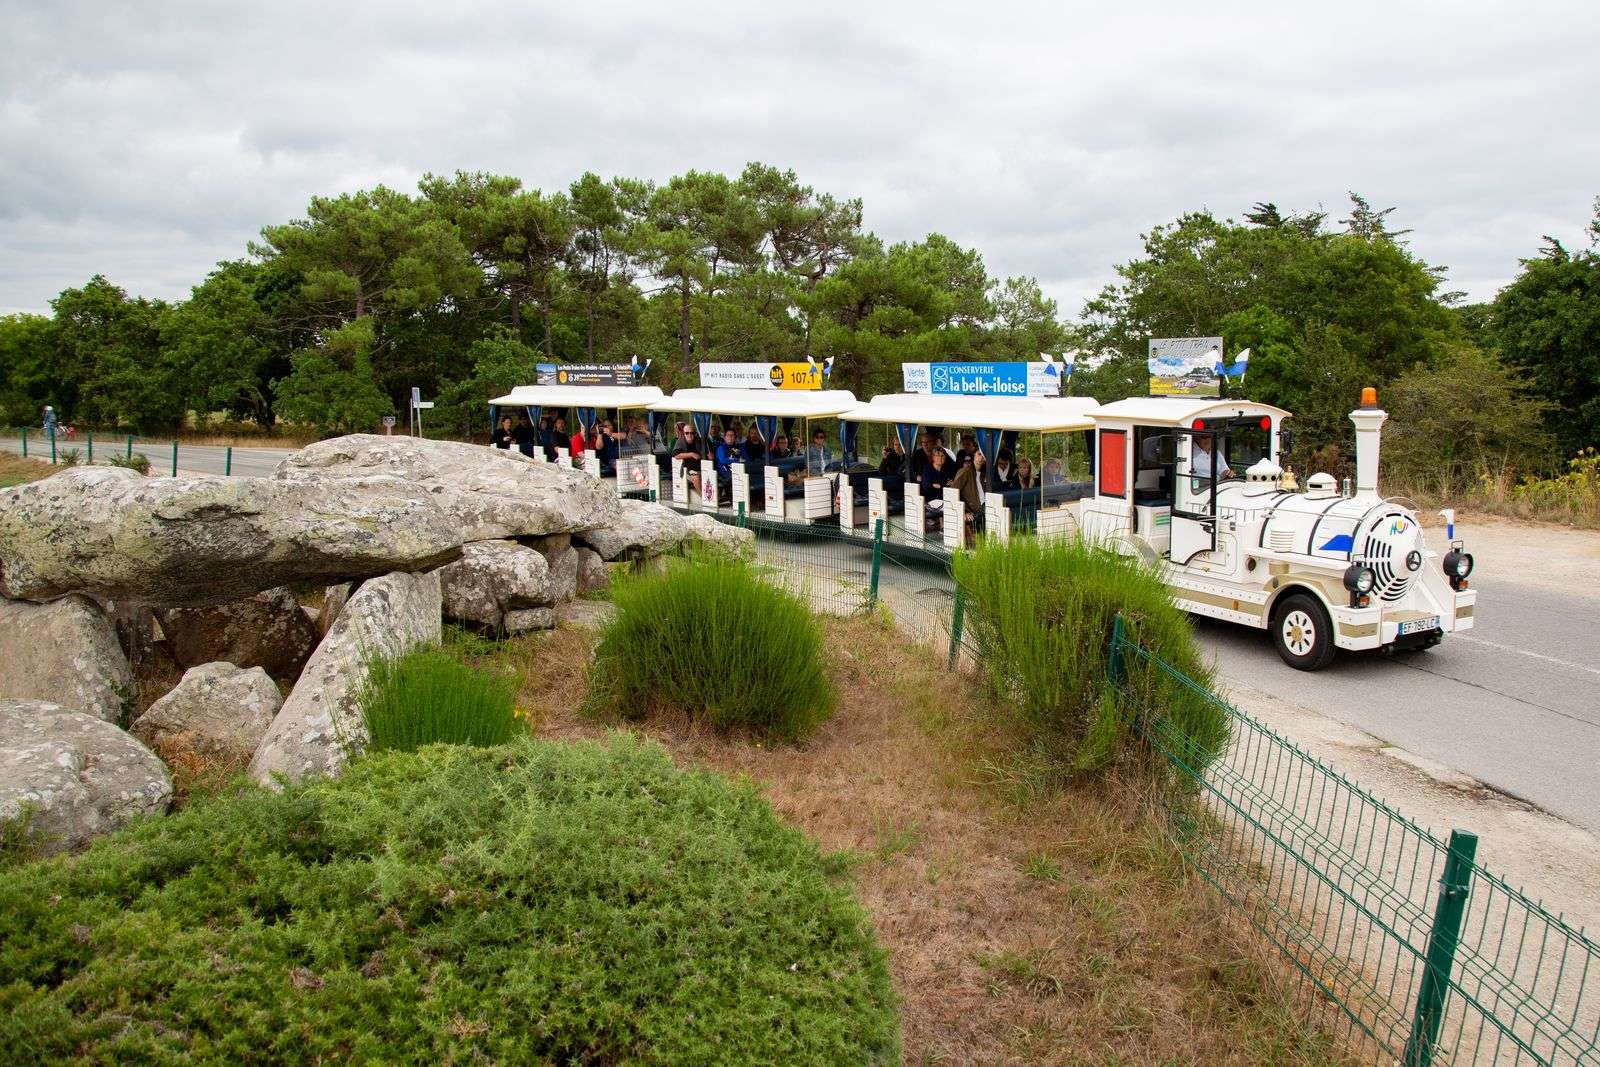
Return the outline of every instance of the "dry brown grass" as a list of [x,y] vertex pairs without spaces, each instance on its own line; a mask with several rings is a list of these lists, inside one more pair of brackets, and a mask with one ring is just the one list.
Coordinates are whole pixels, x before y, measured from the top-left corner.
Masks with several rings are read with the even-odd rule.
[[53,473],[57,470],[47,463],[18,455],[0,452],[0,488],[6,488],[41,479]]
[[[942,659],[874,619],[828,621],[841,708],[805,745],[773,747],[729,740],[684,722],[654,722],[640,729],[684,761],[757,781],[780,813],[830,850],[851,856],[859,891],[890,954],[902,1008],[907,1063],[1162,1064],[1325,1064],[1345,1057],[1335,1043],[1298,1020],[1291,991],[1224,922],[1220,911],[1144,816],[1134,788],[1056,783],[1017,751],[969,678],[944,672]],[[502,655],[522,673],[521,702],[533,712],[538,735],[554,739],[599,735],[609,727],[578,716],[593,633],[585,629],[567,627],[514,641]]]

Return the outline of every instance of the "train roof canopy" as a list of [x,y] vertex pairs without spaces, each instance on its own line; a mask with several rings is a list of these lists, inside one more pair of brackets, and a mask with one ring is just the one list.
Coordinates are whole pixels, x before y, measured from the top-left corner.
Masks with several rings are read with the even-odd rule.
[[1090,397],[1003,397],[972,395],[934,395],[901,393],[875,396],[870,402],[857,405],[840,417],[849,421],[881,423],[913,423],[926,426],[977,428],[1039,432],[1059,432],[1092,428],[1099,405]]
[[1188,424],[1197,418],[1221,418],[1269,415],[1277,419],[1291,417],[1292,413],[1274,406],[1246,400],[1172,396],[1168,397],[1134,397],[1110,403],[1099,408],[1096,417],[1100,420],[1122,420],[1142,425],[1178,426]]
[[795,390],[698,387],[681,389],[649,406],[657,412],[694,412],[721,415],[800,417],[815,418],[836,416],[858,405],[854,394],[847,390]]
[[583,407],[628,409],[633,408],[645,408],[662,399],[664,393],[656,386],[622,386],[527,385],[514,387],[507,395],[490,401],[491,405],[498,407],[530,407],[535,406],[556,408]]

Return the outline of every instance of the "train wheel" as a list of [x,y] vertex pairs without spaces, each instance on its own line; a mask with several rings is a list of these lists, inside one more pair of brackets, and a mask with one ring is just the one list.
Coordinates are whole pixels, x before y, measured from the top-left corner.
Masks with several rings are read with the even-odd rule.
[[1274,610],[1271,630],[1275,647],[1281,659],[1295,669],[1309,671],[1321,669],[1331,662],[1335,653],[1331,618],[1321,603],[1310,594],[1296,593],[1285,598]]

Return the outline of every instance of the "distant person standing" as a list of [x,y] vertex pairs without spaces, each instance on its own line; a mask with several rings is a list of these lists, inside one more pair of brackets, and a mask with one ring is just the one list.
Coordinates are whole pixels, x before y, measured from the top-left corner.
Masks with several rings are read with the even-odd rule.
[[47,405],[44,407],[42,426],[44,431],[47,436],[53,434],[57,425],[57,419],[53,406]]

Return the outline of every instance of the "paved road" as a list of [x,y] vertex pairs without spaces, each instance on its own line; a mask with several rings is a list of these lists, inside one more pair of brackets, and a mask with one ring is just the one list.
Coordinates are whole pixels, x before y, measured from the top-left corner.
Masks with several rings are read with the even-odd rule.
[[[275,467],[293,449],[235,447],[232,451],[231,474],[245,476],[264,476],[270,474]],[[189,445],[179,442],[178,463],[180,472],[214,474],[221,475],[227,471],[228,460],[226,447]],[[132,450],[149,457],[152,473],[170,473],[173,457],[172,442],[136,442]],[[126,450],[125,438],[117,439],[102,439],[96,442],[96,461],[109,454],[124,454]],[[86,441],[80,438],[69,442],[64,439],[58,440],[57,449],[75,448],[86,457]],[[0,449],[21,453],[20,437],[0,438]],[[30,435],[29,455],[39,455],[40,442],[37,435]],[[44,444],[44,457],[48,458],[49,445],[47,440]]]
[[[1515,568],[1497,567],[1495,555],[1476,544],[1479,566],[1473,582],[1479,593],[1476,628],[1427,652],[1384,656],[1342,654],[1330,668],[1312,675],[1293,670],[1280,662],[1262,633],[1199,619],[1198,635],[1214,652],[1224,686],[1254,689],[1269,696],[1323,714],[1529,802],[1595,833],[1600,833],[1600,619],[1600,597],[1580,578],[1565,589],[1549,580],[1531,584],[1522,579],[1526,558]],[[948,613],[948,579],[935,570],[884,567],[883,594],[899,616],[924,631],[941,628]],[[179,445],[179,468],[186,471],[223,474],[226,452],[220,447]],[[234,448],[232,472],[239,475],[267,475],[288,450]],[[171,469],[171,444],[134,445],[150,457],[154,471]],[[868,554],[856,551],[850,561],[852,584],[864,583]],[[1543,534],[1531,527],[1517,536],[1536,542]],[[0,438],[0,448],[20,451],[18,440]]]

